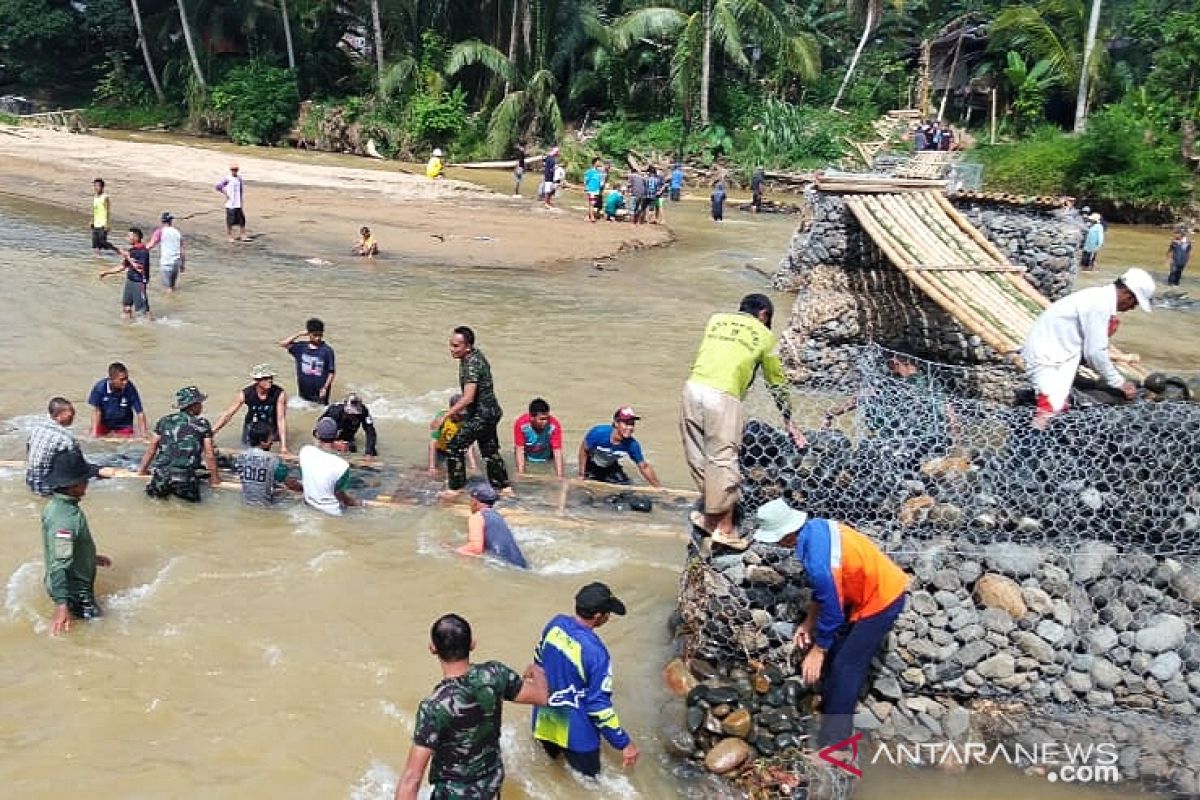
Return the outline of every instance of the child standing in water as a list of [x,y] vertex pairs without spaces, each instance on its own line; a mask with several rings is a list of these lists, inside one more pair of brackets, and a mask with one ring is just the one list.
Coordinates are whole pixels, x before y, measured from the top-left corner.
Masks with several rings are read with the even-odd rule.
[[354,254],[365,257],[373,257],[378,254],[379,250],[377,243],[369,228],[365,226],[360,229],[360,237],[358,241],[352,249]]
[[726,198],[726,190],[724,182],[719,180],[715,183],[713,192],[710,197],[711,207],[711,215],[713,220],[719,222],[723,220],[723,208]]

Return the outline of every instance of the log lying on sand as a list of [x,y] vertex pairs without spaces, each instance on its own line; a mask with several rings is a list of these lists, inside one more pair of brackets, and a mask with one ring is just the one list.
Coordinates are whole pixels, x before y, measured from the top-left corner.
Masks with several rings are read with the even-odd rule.
[[[517,164],[516,159],[510,160],[492,161],[461,163],[452,163],[448,165],[456,168],[471,169],[486,169],[511,170],[515,168]],[[525,162],[527,168],[535,164],[541,163],[545,157],[544,155],[526,157]]]

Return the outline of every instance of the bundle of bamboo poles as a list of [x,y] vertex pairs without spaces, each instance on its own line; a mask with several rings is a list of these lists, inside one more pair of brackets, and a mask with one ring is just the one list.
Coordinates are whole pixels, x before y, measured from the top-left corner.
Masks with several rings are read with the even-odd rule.
[[946,181],[915,178],[907,178],[869,174],[836,174],[818,173],[816,181],[817,190],[840,194],[863,193],[893,193],[909,191],[927,191],[933,189],[942,189]]

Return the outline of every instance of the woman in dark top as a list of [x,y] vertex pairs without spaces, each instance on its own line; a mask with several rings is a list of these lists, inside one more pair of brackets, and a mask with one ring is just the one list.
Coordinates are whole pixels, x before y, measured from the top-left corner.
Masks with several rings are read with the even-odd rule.
[[286,423],[287,396],[285,391],[274,383],[274,372],[268,364],[259,364],[252,369],[252,376],[254,383],[240,390],[231,404],[221,415],[213,426],[214,437],[244,405],[248,410],[243,424],[242,443],[248,446],[247,428],[255,422],[263,422],[276,432],[281,446],[280,455],[290,455],[287,445]]

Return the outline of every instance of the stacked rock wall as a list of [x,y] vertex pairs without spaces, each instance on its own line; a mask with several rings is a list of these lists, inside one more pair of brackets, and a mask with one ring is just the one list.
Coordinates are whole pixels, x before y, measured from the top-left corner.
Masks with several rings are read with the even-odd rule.
[[[783,355],[792,380],[802,387],[816,380],[826,383],[848,383],[861,346],[869,341],[935,361],[975,366],[975,396],[1008,401],[1020,381],[1003,359],[917,289],[887,261],[861,229],[839,194],[810,193],[811,221],[795,233],[774,277],[774,288],[798,293],[790,320],[782,338]],[[1078,213],[1071,209],[1039,210],[958,200],[957,207],[1014,263],[1028,268],[1027,278],[1045,295],[1054,300],[1069,292],[1077,270],[1077,255],[1085,229]]]

